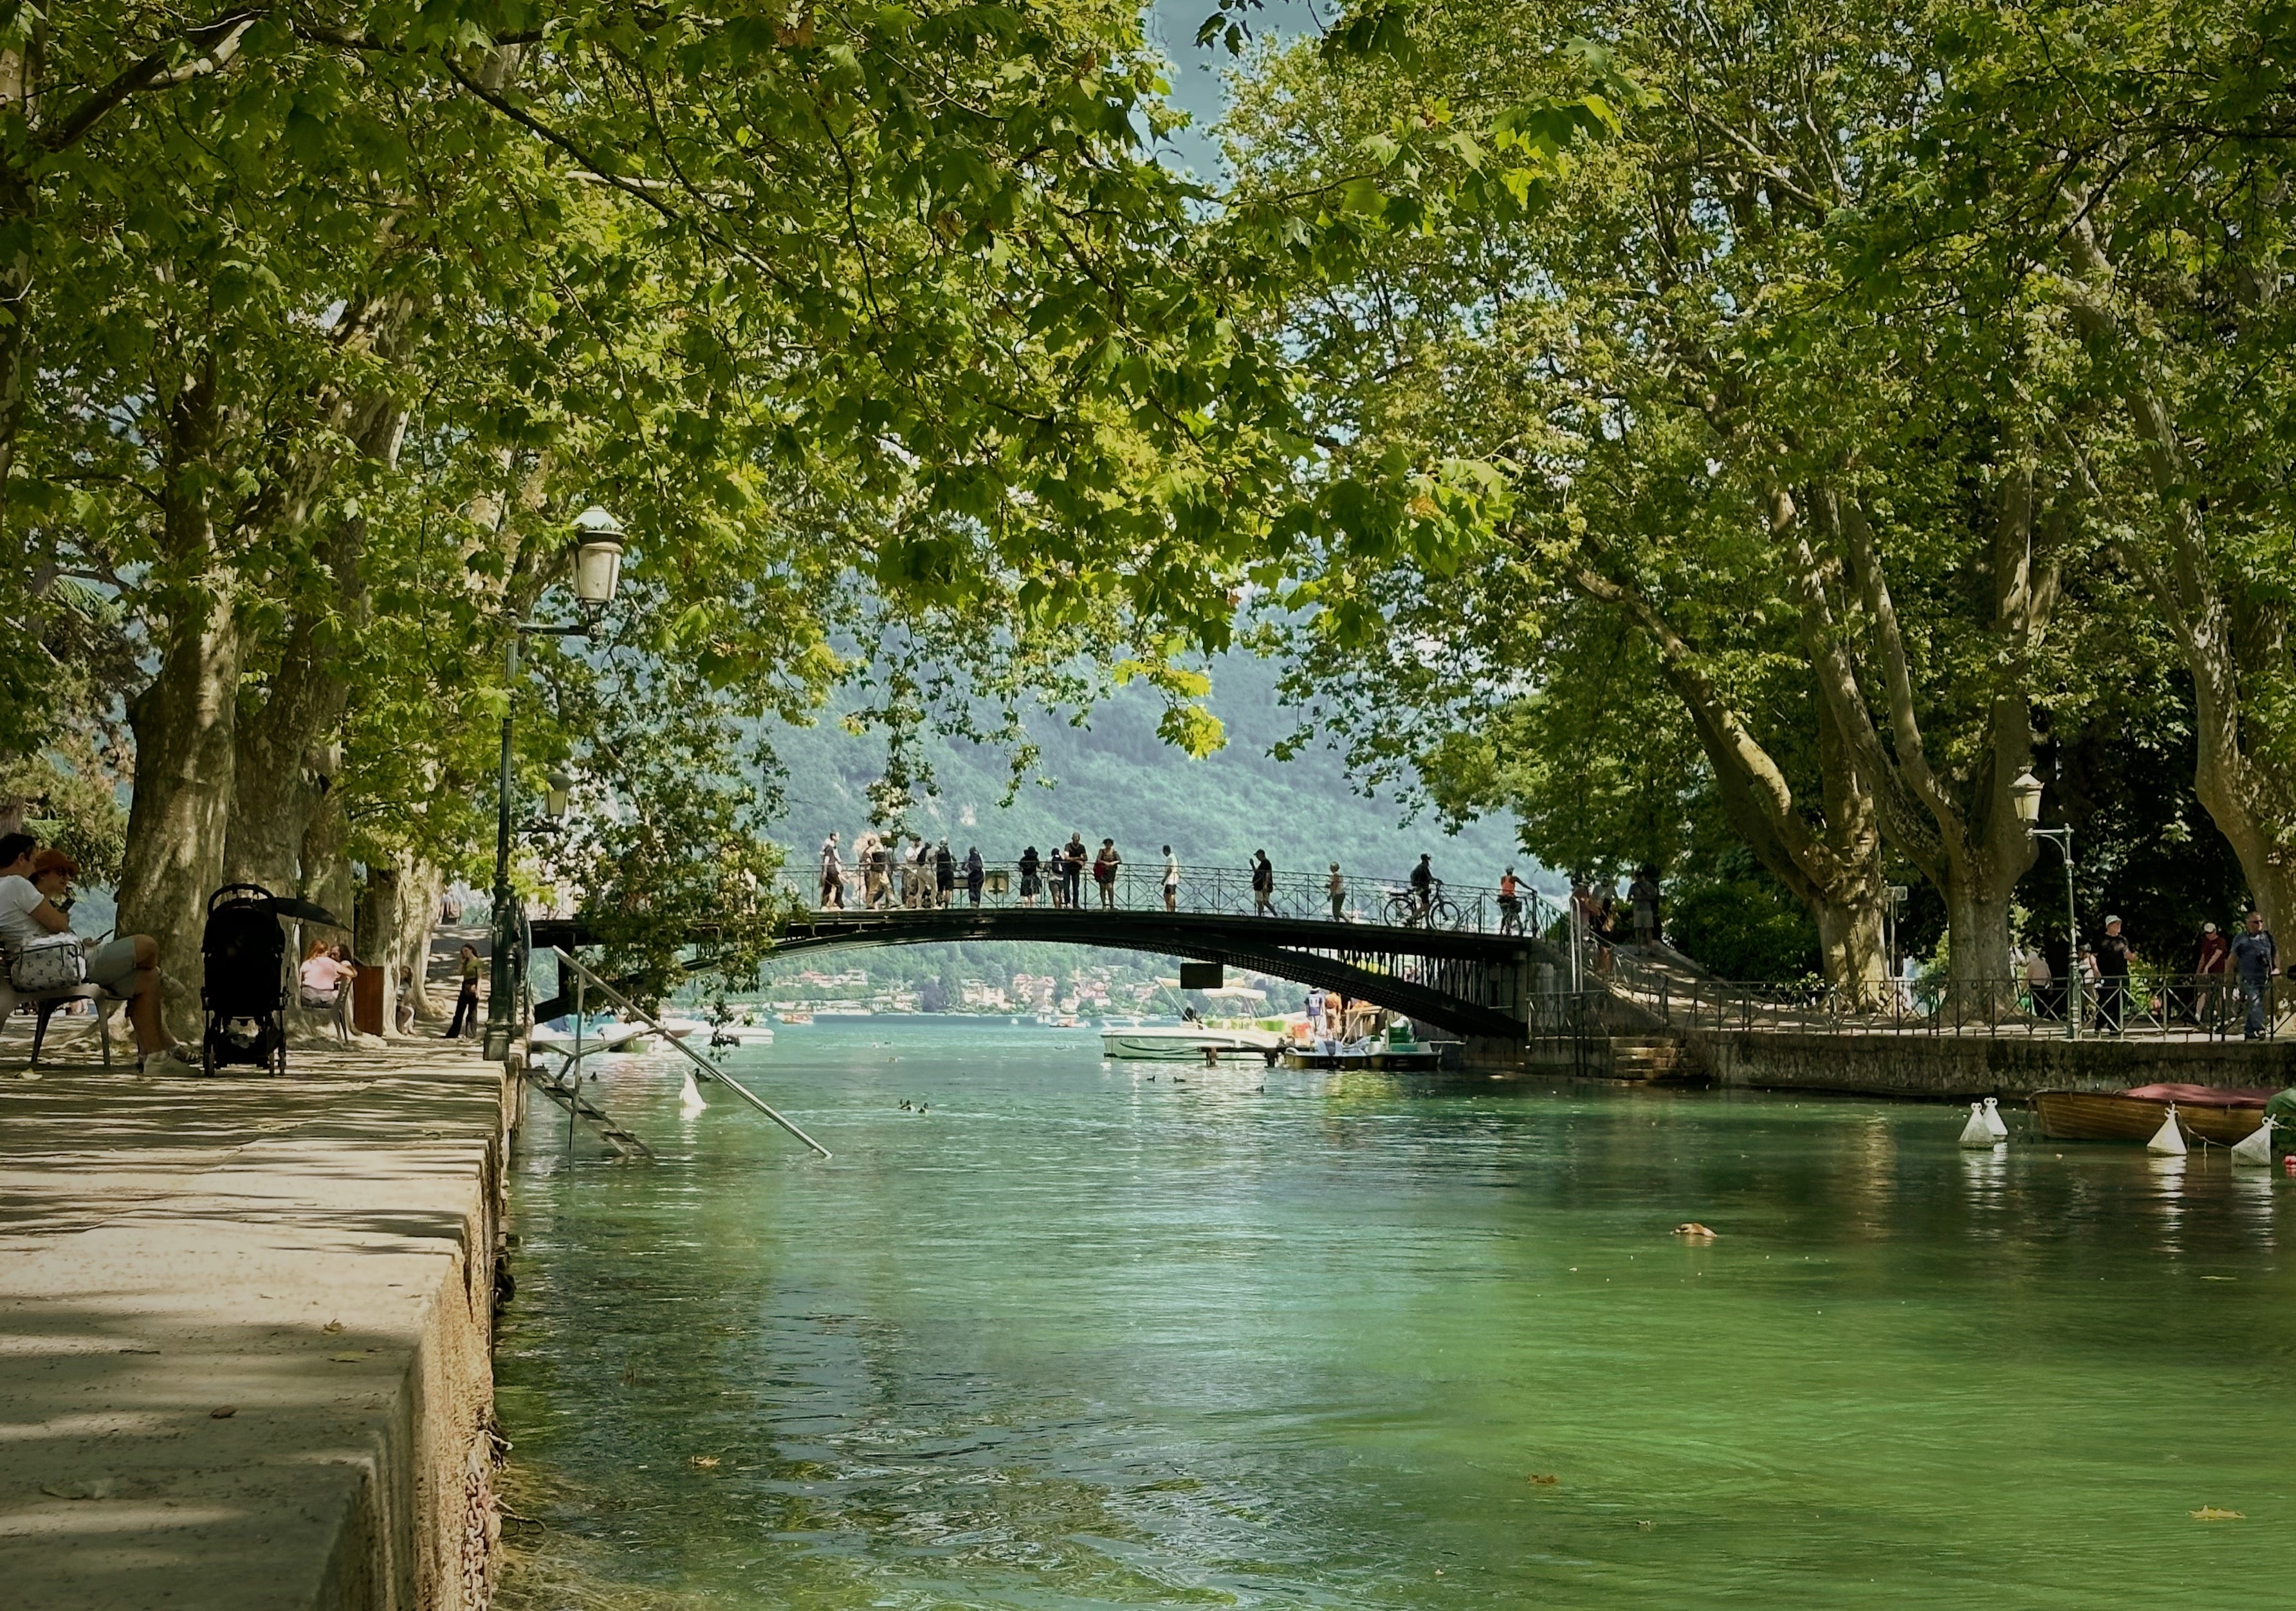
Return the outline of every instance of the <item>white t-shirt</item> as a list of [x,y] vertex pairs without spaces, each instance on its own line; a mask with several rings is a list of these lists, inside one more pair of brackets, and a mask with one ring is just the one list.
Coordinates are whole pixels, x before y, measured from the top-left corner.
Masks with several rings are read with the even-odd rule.
[[1168,852],[1165,859],[1163,882],[1168,887],[1177,885],[1180,879],[1180,867],[1174,854]]
[[0,947],[12,956],[20,952],[26,944],[46,938],[51,933],[30,915],[46,899],[29,879],[13,875],[0,878]]

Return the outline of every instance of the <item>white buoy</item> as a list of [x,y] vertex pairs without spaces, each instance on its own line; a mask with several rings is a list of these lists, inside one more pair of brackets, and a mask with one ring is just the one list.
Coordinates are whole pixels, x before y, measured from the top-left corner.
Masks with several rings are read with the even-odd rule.
[[1996,1145],[1997,1138],[1986,1122],[1982,1106],[1973,1101],[1970,1106],[1970,1117],[1959,1138],[1959,1144],[1963,1148],[1988,1150]]
[[1998,1112],[1997,1098],[1988,1097],[1983,1100],[1983,1118],[1989,1132],[1997,1141],[2006,1141],[2010,1132]]
[[701,1093],[693,1071],[689,1068],[685,1071],[681,1091],[681,1110],[688,1114],[706,1111],[707,1105]]
[[2170,1104],[2162,1124],[2147,1144],[2149,1152],[2159,1155],[2181,1157],[2187,1155],[2188,1148],[2180,1129],[2174,1105]]
[[2235,1163],[2270,1168],[2274,1161],[2274,1148],[2272,1139],[2274,1120],[2267,1115],[2255,1130],[2231,1148],[2233,1160]]

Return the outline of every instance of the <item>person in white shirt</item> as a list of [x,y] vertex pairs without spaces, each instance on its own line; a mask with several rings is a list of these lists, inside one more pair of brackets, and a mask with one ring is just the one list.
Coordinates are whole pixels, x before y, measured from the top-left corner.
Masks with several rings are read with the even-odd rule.
[[[62,907],[78,867],[67,854],[53,850],[36,852],[37,839],[20,833],[0,836],[0,950],[11,966],[23,946],[72,932]],[[161,1020],[161,1004],[156,942],[147,934],[121,936],[88,950],[86,972],[89,981],[128,1002],[128,1015],[137,1040],[140,1072],[151,1073],[159,1063],[197,1067],[197,1061],[169,1039]]]
[[1168,844],[1163,847],[1164,862],[1162,882],[1162,891],[1165,907],[1168,912],[1177,910],[1177,897],[1180,881],[1180,867],[1171,846]]

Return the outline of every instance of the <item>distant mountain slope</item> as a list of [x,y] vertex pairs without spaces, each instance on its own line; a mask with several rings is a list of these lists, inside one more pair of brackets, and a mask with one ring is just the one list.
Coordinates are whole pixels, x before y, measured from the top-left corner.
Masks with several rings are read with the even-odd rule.
[[[1337,756],[1318,749],[1279,763],[1267,752],[1293,726],[1292,714],[1275,704],[1275,669],[1246,654],[1232,654],[1215,663],[1212,708],[1227,727],[1228,747],[1203,760],[1192,760],[1159,740],[1155,696],[1137,688],[1120,691],[1079,729],[1048,721],[1032,731],[1045,752],[1039,770],[1057,785],[1026,785],[1010,808],[998,808],[1007,776],[1003,754],[967,744],[936,742],[930,750],[939,794],[922,804],[916,820],[962,853],[976,843],[991,862],[1010,861],[1029,843],[1043,851],[1078,830],[1091,844],[1111,835],[1129,861],[1156,860],[1168,842],[1185,864],[1242,867],[1262,846],[1281,871],[1319,871],[1333,859],[1358,876],[1400,878],[1425,851],[1439,875],[1456,884],[1489,884],[1510,862],[1528,875],[1533,868],[1514,849],[1512,822],[1482,821],[1448,837],[1427,817],[1403,827],[1398,802],[1354,793]],[[787,767],[787,810],[775,827],[802,863],[832,828],[849,840],[868,821],[868,786],[882,774],[883,738],[850,735],[831,720],[810,729],[778,729],[773,739]]]

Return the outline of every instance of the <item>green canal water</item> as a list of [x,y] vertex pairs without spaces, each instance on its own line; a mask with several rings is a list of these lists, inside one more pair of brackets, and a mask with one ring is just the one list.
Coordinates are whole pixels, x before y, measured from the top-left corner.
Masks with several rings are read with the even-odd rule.
[[[726,1095],[683,1117],[674,1062],[623,1057],[594,1089],[662,1156],[616,1165],[537,1106],[518,1164],[516,1278],[497,1356],[516,1554],[506,1605],[840,1607],[1185,1606],[2284,1607],[2296,1600],[2296,1423],[2287,1417],[2296,1181],[2233,1170],[2221,1152],[2165,1166],[2134,1147],[2042,1143],[2023,1127],[2004,1155],[1961,1153],[1956,1109],[1849,1100],[1464,1083],[1103,1064],[1092,1036],[1029,1027],[878,1019],[794,1029],[728,1065],[835,1150],[824,1164]],[[1700,1246],[1668,1234],[1692,1219],[1720,1233]]]

